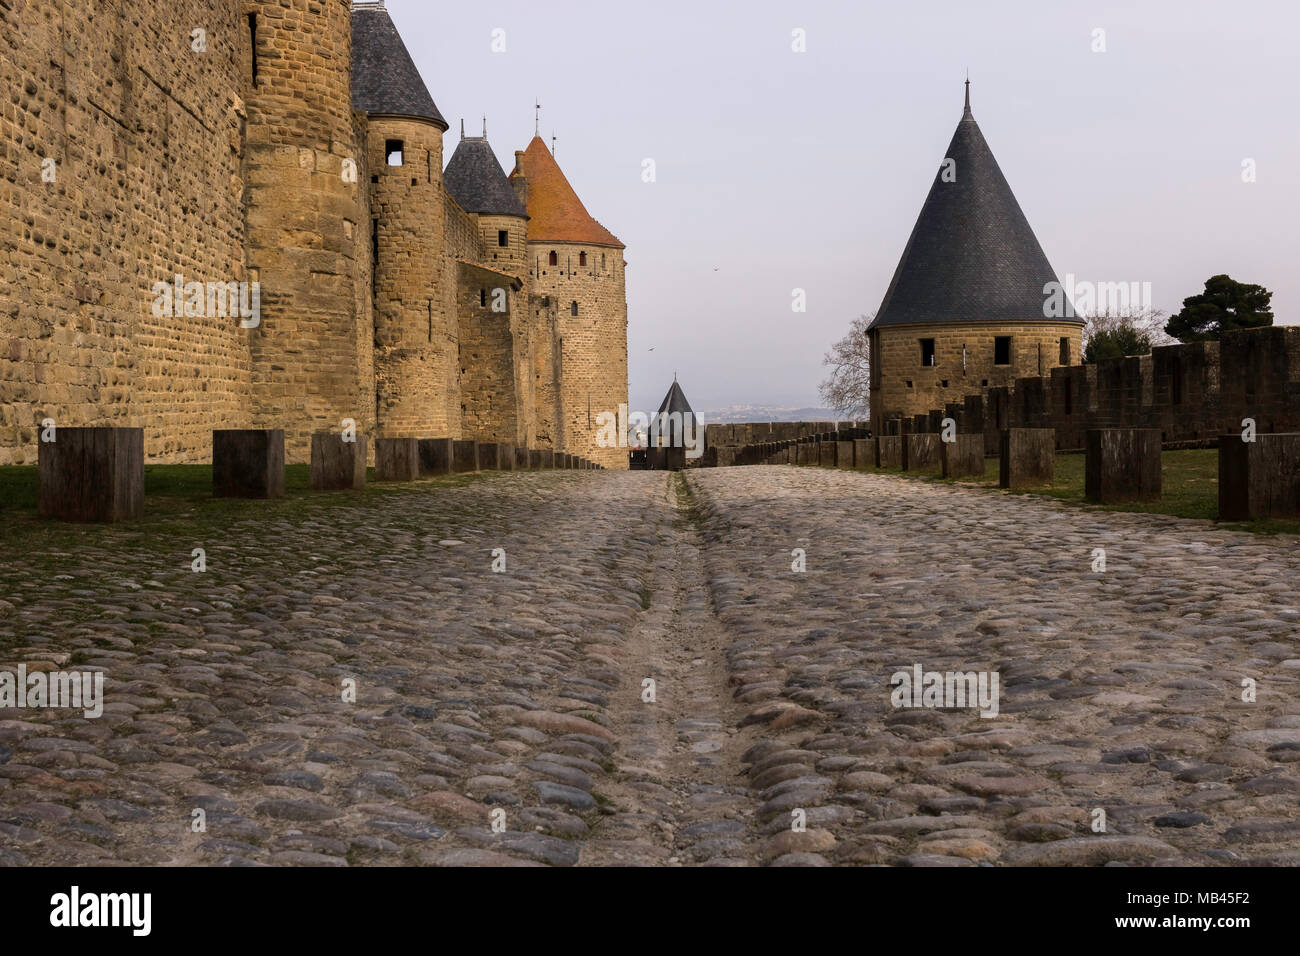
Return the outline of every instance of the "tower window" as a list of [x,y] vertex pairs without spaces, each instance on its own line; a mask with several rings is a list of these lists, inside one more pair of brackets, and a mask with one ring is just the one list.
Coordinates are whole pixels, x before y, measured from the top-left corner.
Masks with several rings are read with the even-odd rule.
[[499,230],[497,239],[499,247],[507,247],[509,239],[509,234],[508,230]]
[[1070,365],[1070,341],[1068,337],[1061,337],[1059,340],[1059,364],[1065,366]]
[[942,380],[941,383],[941,388],[945,389],[949,387],[949,381],[947,380]]
[[909,389],[913,387],[913,381],[911,380],[906,380],[905,384],[906,388],[910,388]]
[[548,264],[552,266],[558,265],[558,256],[556,251],[551,251],[549,254]]
[[251,12],[248,16],[248,23],[250,40],[251,58],[251,78],[254,85],[256,85],[258,77],[257,29],[257,15]]
[[922,366],[933,366],[936,364],[935,355],[935,340],[932,338],[920,338],[921,358],[921,362]]
[[578,307],[578,302],[575,300],[571,302],[570,312],[571,310],[571,316],[578,316],[579,312]]
[[480,306],[486,306],[486,291],[483,287],[480,290]]
[[387,165],[391,167],[399,167],[403,165],[404,142],[401,140],[386,140],[385,149],[385,154],[387,158]]
[[579,255],[579,265],[584,268],[587,264],[587,255],[585,251],[581,251]]
[[1011,364],[1011,338],[1006,336],[995,337],[995,349],[994,364],[1005,366]]

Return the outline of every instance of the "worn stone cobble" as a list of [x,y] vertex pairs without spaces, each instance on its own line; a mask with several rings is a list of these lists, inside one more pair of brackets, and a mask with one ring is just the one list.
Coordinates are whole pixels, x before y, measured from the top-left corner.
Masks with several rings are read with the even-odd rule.
[[[217,540],[195,541],[182,524],[143,537],[124,528],[101,528],[73,553],[0,545],[0,668],[104,669],[104,716],[52,709],[0,711],[0,864],[439,865],[909,865],[1295,864],[1300,861],[1300,718],[1296,540],[1225,531],[1203,522],[1072,508],[1049,500],[860,473],[758,466],[686,472],[515,473],[490,476],[455,489],[418,483],[375,499],[330,494],[299,510],[270,501],[260,518],[234,520]],[[1000,713],[892,707],[890,675],[918,663],[933,671],[998,671]],[[207,548],[207,572],[190,571],[191,548]],[[1258,701],[1242,702],[1242,678],[1258,682]],[[807,571],[791,571],[793,549],[805,549]],[[1106,548],[1107,570],[1092,571],[1093,549]],[[494,548],[505,549],[506,572],[492,572]],[[1097,808],[1106,811],[1106,833],[1092,832]],[[356,703],[343,700],[346,680],[356,681]]]

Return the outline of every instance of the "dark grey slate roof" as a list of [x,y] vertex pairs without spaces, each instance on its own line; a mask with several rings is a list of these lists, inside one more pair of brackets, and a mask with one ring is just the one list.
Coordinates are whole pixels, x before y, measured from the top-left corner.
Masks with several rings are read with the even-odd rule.
[[526,210],[509,182],[486,137],[469,137],[461,139],[444,172],[444,186],[453,199],[467,212],[489,215],[503,215],[527,218]]
[[941,165],[871,327],[940,322],[1044,320],[1044,284],[1058,280],[970,111],[968,91],[966,107],[946,153],[955,163],[955,181],[943,182]]
[[446,130],[448,125],[437,108],[393,22],[382,3],[369,4],[353,4],[351,18],[353,56],[352,71],[352,102],[354,108],[373,115],[391,115],[412,117],[431,121]]
[[658,411],[658,414],[678,412],[694,414],[679,384],[675,379]]

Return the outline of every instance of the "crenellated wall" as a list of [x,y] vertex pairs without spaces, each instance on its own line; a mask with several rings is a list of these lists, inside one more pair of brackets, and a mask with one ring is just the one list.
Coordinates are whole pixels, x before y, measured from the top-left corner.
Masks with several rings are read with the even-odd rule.
[[[1300,326],[1275,326],[1227,333],[1220,342],[1203,342],[1157,347],[1148,355],[1107,360],[1091,365],[1052,368],[1050,376],[1017,378],[1013,387],[992,387],[966,397],[963,417],[954,416],[961,431],[984,431],[987,454],[996,454],[999,430],[1009,427],[1049,427],[1055,429],[1057,450],[1082,450],[1086,429],[1101,427],[1159,427],[1165,446],[1213,444],[1220,435],[1241,432],[1243,419],[1253,418],[1259,434],[1300,430]],[[934,430],[934,419],[949,416],[949,407],[929,413],[922,430]],[[881,422],[881,433],[889,433],[892,422]],[[972,402],[980,403],[979,414],[971,414]],[[906,432],[909,419],[902,419],[899,427]]]

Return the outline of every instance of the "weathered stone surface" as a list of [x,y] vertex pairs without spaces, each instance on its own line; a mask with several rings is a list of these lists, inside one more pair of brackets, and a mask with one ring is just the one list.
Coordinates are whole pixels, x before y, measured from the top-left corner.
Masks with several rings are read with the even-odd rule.
[[476,453],[477,457],[478,470],[485,471],[495,471],[501,469],[501,453],[502,447],[499,443],[491,442],[476,442],[477,449]]
[[414,481],[420,477],[420,451],[418,438],[379,438],[375,442],[376,479],[382,481]]
[[1159,429],[1109,428],[1088,430],[1086,434],[1085,497],[1090,501],[1107,504],[1134,501],[1158,501],[1161,494],[1161,434]]
[[274,498],[284,496],[284,430],[251,430],[214,430],[212,434],[213,497]]
[[317,432],[312,435],[311,448],[310,481],[311,487],[318,490],[357,489],[364,488],[366,481],[367,437],[357,434],[354,441],[346,441],[340,432]]
[[835,461],[836,467],[843,468],[855,468],[855,442],[852,440],[840,440],[835,443],[836,449],[836,454]]
[[1055,434],[1053,429],[1035,428],[1012,428],[1001,431],[999,487],[1013,489],[1050,484],[1054,478],[1055,452]]
[[941,475],[945,478],[982,477],[985,473],[984,438],[983,433],[973,434],[959,433],[953,436],[954,442],[940,442]]
[[1221,436],[1219,440],[1219,517],[1224,520],[1240,521],[1262,518],[1300,518],[1300,433],[1256,434],[1254,442],[1244,441],[1240,434]]

